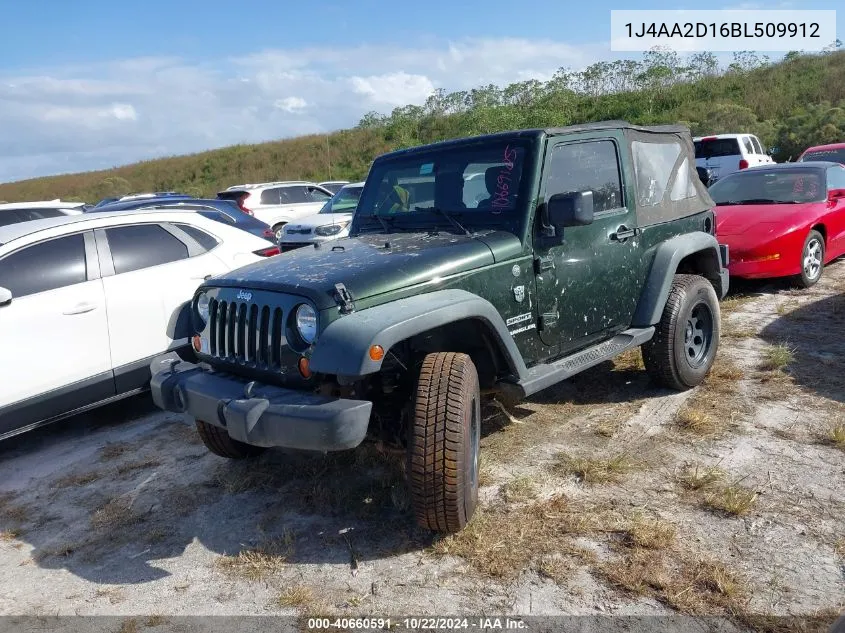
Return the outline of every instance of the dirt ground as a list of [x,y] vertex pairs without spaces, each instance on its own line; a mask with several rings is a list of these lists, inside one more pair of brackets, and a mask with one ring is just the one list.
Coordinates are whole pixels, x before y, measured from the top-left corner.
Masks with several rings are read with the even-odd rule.
[[255,460],[234,463],[210,455],[181,416],[160,412],[142,396],[0,443],[0,615],[113,615],[153,624],[178,615],[315,614],[366,615],[407,614],[688,614],[729,616],[739,629],[788,630],[768,616],[814,617],[806,630],[825,630],[845,602],[845,263],[833,263],[815,288],[802,292],[782,283],[741,284],[723,304],[723,337],[716,368],[702,387],[679,395],[650,387],[638,352],[602,365],[509,410],[491,401],[485,411],[480,511],[464,533],[439,539],[414,527],[402,479],[402,460],[367,449],[325,457],[269,451]]

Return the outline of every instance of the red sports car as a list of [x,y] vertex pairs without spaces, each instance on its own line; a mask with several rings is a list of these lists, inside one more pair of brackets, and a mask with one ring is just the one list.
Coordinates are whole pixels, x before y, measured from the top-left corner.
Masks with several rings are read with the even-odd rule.
[[716,203],[716,223],[718,239],[729,246],[729,271],[732,276],[750,278],[795,276],[800,286],[809,287],[818,282],[826,263],[845,253],[845,166],[832,162],[812,161],[761,166],[733,173],[712,185],[708,191]]
[[835,143],[833,144],[811,147],[805,150],[798,159],[799,162],[814,161],[830,161],[845,164],[845,143]]

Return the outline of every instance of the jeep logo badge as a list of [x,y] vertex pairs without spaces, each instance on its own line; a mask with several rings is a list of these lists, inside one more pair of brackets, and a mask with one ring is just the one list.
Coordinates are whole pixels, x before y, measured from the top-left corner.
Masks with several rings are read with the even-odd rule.
[[237,293],[236,299],[241,299],[247,302],[251,301],[252,297],[252,293],[247,291],[241,290]]

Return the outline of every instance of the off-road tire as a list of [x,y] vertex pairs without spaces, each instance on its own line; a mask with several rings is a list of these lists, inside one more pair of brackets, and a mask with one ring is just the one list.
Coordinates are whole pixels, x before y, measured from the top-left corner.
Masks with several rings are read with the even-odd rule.
[[[715,360],[720,338],[720,313],[718,299],[711,283],[706,278],[696,275],[678,274],[674,277],[668,298],[653,338],[642,346],[642,356],[647,370],[654,383],[680,391],[695,387],[703,381]],[[709,336],[699,344],[695,343],[700,337],[696,325],[706,320],[706,314],[710,314],[710,323],[701,326],[709,328]],[[698,351],[694,355],[691,350]]]
[[210,452],[219,456],[232,459],[243,459],[257,455],[263,452],[266,448],[251,445],[232,439],[224,429],[196,419],[196,428],[201,439]]
[[[811,230],[808,234],[802,249],[800,262],[801,272],[795,279],[797,285],[803,288],[808,288],[816,284],[821,278],[824,271],[825,244],[823,236],[817,230]],[[806,263],[812,243],[816,245],[818,261],[815,275],[812,274],[812,269],[809,271]]]
[[480,389],[477,371],[469,356],[458,353],[431,353],[424,358],[418,380],[408,449],[409,469],[409,482],[412,504],[418,524],[424,528],[443,533],[453,533],[462,529],[474,514],[478,498],[478,442],[480,438]]

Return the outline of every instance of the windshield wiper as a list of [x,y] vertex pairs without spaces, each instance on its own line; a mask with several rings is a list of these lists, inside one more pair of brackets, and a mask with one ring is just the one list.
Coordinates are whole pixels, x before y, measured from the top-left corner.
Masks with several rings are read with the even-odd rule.
[[470,236],[473,234],[465,227],[454,217],[448,212],[440,208],[436,207],[430,207],[423,209],[418,209],[421,211],[428,211],[433,212],[442,216],[449,220],[454,227],[468,236]]

